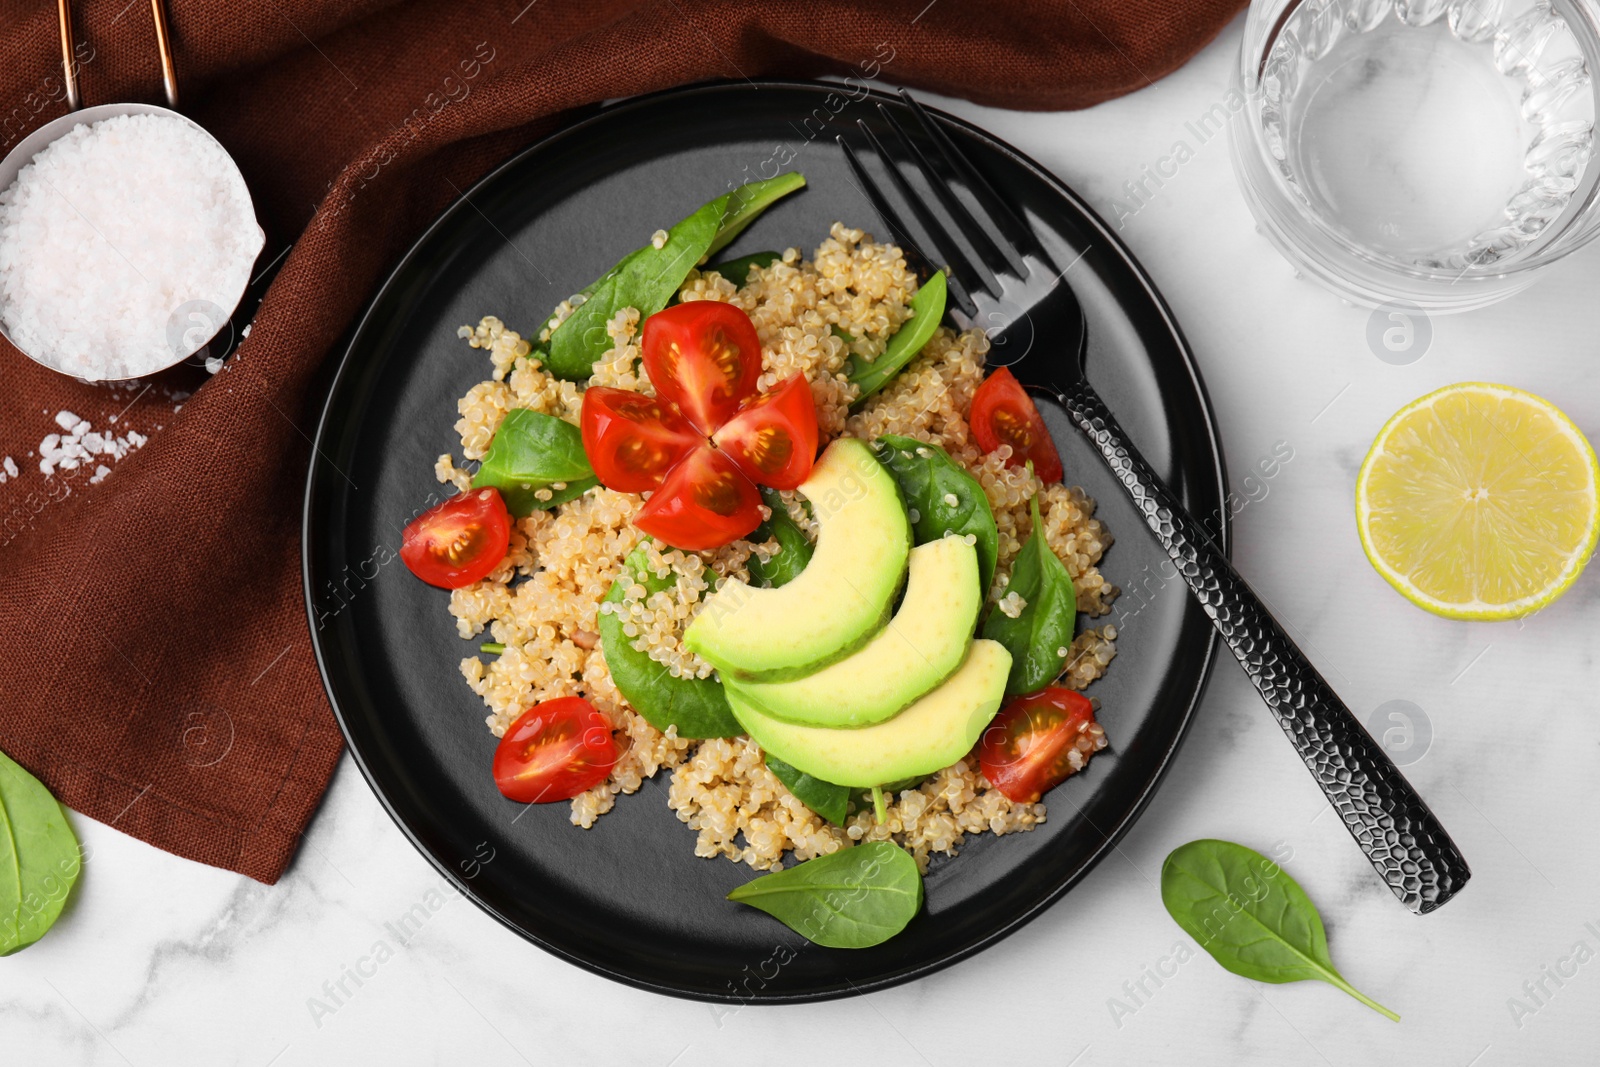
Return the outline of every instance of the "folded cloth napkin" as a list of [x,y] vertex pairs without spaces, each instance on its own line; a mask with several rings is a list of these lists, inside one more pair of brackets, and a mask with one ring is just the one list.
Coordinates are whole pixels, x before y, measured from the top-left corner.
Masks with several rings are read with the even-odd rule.
[[[214,377],[192,368],[121,386],[83,384],[52,373],[0,343],[0,647],[6,664],[0,702],[0,746],[78,811],[174,853],[273,883],[285,869],[339,758],[342,743],[311,656],[300,578],[300,502],[316,413],[340,339],[384,273],[428,222],[497,162],[559,127],[583,106],[705,79],[877,71],[882,79],[1014,109],[1083,108],[1144,86],[1182,64],[1229,20],[1243,0],[428,0],[279,0],[251,7],[168,0],[184,110],[218,137],[242,167],[269,239],[258,270],[285,258],[237,355]],[[78,60],[85,103],[159,98],[159,74],[149,5],[78,5]],[[9,20],[0,43],[0,151],[65,110],[54,5],[34,4],[28,17]]]

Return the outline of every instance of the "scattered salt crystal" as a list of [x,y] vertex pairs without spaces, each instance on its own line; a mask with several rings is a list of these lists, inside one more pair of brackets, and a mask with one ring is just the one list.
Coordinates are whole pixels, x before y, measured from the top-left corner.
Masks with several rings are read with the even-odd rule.
[[81,123],[39,152],[0,195],[0,323],[17,346],[53,368],[90,380],[139,376],[170,366],[203,346],[239,301],[264,240],[240,171],[215,139],[187,119],[166,115],[120,115],[91,124]]
[[55,417],[55,422],[65,431],[72,432],[81,420],[72,412],[63,410],[57,413]]
[[6,474],[11,477],[18,477],[18,466],[12,457],[8,455],[4,459],[3,464],[3,468]]
[[112,470],[107,466],[102,464],[97,466],[89,481],[91,485],[98,484],[107,477]]

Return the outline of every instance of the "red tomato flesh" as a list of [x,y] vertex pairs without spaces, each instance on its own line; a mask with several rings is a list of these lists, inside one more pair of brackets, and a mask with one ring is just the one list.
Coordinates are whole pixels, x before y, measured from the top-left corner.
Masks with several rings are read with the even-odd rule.
[[671,467],[704,441],[669,402],[629,390],[596,386],[584,392],[581,423],[584,451],[602,484],[617,491],[639,493],[659,487]]
[[610,720],[585,699],[566,697],[542,702],[521,715],[501,739],[494,756],[492,771],[497,786],[507,798],[525,803],[545,803],[569,799],[596,786],[608,777],[618,757]]
[[1002,709],[984,733],[978,744],[979,762],[984,775],[993,786],[1014,803],[1037,802],[1044,793],[1081,768],[1102,744],[1103,732],[1096,722],[1092,703],[1080,693],[1056,686],[1016,698]]
[[660,487],[632,520],[637,528],[672,547],[688,551],[699,551],[715,548],[751,533],[762,520],[759,491],[726,454],[708,446],[693,450],[671,470]]
[[504,559],[509,547],[511,520],[499,492],[490,487],[456,495],[423,513],[404,528],[400,557],[414,575],[431,585],[451,589],[463,587],[486,577]]
[[994,452],[1002,443],[1012,447],[1007,466],[1021,466],[1032,459],[1035,474],[1045,483],[1060,482],[1063,476],[1063,468],[1054,443],[1035,404],[1009,369],[1002,367],[997,369],[980,385],[973,398],[969,421],[974,438],[984,452]]
[[782,490],[795,489],[809,476],[817,450],[818,432],[815,407],[809,383],[802,374],[795,374],[770,391],[747,400],[737,414],[718,429],[713,439],[717,448],[726,453],[747,477],[763,485]]
[[733,416],[744,401],[755,393],[761,369],[761,346],[754,326],[746,312],[732,305],[712,300],[697,300],[675,305],[649,317],[644,323],[641,340],[644,367],[658,396],[677,407],[695,429],[708,438]]

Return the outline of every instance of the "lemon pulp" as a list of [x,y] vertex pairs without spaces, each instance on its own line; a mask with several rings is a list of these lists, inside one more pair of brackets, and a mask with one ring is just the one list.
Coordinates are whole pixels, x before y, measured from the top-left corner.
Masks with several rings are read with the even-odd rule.
[[1593,552],[1600,529],[1600,467],[1587,440],[1565,415],[1546,400],[1515,388],[1485,383],[1459,383],[1424,396],[1397,412],[1379,433],[1361,467],[1357,485],[1357,522],[1364,550],[1377,571],[1410,601],[1441,615],[1472,619],[1501,619],[1522,616],[1549,604],[1571,585]]

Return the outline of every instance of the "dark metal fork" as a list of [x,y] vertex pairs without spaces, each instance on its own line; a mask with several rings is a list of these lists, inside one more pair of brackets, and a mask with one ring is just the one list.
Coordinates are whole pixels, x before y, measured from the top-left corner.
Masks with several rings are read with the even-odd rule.
[[[1029,380],[1043,382],[1113,471],[1371,863],[1403,905],[1422,915],[1446,903],[1471,877],[1466,860],[1423,800],[1279,624],[1217,546],[1138,453],[1085,375],[1087,326],[1081,306],[1059,267],[1038,237],[963,154],[938,122],[904,91],[904,114],[914,116],[924,137],[912,137],[894,107],[877,105],[901,152],[898,161],[864,120],[857,124],[926,235],[928,247],[918,248],[904,221],[843,136],[838,139],[862,188],[915,265],[947,267],[951,278],[951,317],[961,329],[987,328],[993,346],[1048,365],[1029,368]],[[918,170],[943,209],[942,218],[912,188],[901,165]],[[970,260],[950,234],[952,229],[963,236],[975,254]],[[976,212],[954,193],[952,182],[964,188]]]

